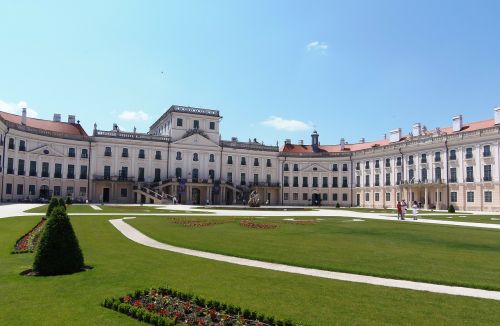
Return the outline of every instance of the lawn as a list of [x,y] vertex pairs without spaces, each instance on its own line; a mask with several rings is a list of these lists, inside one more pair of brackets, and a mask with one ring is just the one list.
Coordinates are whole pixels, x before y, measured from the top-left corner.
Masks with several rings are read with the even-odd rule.
[[[172,219],[168,217],[141,216],[127,222],[151,237],[162,242],[189,248],[260,260],[321,269],[445,284],[500,290],[500,231],[495,230],[374,220],[355,221],[347,218],[327,218],[314,225],[294,225],[277,218],[254,219],[255,223],[279,222],[279,227],[265,230],[249,229],[241,226],[235,217],[233,222],[205,227],[189,227],[172,223]],[[210,217],[196,217],[196,220],[213,219]],[[189,220],[195,217],[184,217]]]
[[241,207],[221,206],[203,206],[199,207],[195,207],[195,209],[205,209],[226,210],[237,210],[258,211],[315,211],[318,210],[313,208],[291,207],[282,208],[280,207],[268,207],[264,206],[260,207]]
[[443,216],[439,215],[419,215],[418,218],[429,219],[440,220],[453,221],[468,222],[479,223],[483,223],[500,224],[500,215],[464,215],[460,213],[450,214],[449,213]]
[[103,216],[75,216],[71,218],[88,264],[94,266],[93,270],[72,275],[52,277],[20,277],[19,272],[30,267],[34,254],[13,255],[9,254],[15,240],[38,221],[38,217],[0,219],[0,325],[142,325],[126,316],[98,306],[105,297],[123,295],[136,289],[152,286],[168,285],[179,290],[230,303],[282,318],[290,318],[308,325],[399,325],[404,324],[495,325],[500,323],[500,302],[494,301],[405,290],[321,279],[227,264],[176,254],[141,246],[125,238]]
[[[203,214],[208,212],[196,212],[181,210],[177,210],[159,209],[162,205],[154,206],[135,206],[127,205],[129,206],[109,205],[95,205],[101,208],[101,210],[96,210],[89,205],[83,204],[75,204],[67,206],[68,213],[123,213],[127,214],[136,213],[167,213],[190,214],[194,213],[197,214]],[[38,207],[27,210],[26,212],[31,213],[46,213],[48,205],[43,205]]]
[[[397,210],[393,208],[388,208],[384,209],[378,208],[354,207],[348,208],[330,208],[320,207],[323,209],[344,210],[357,212],[368,213],[392,213],[397,214]],[[419,210],[420,213],[425,214],[423,213],[432,214],[449,214],[448,212],[444,211],[423,210]],[[411,208],[408,208],[407,213],[407,214],[411,214]],[[461,215],[468,214],[472,214],[470,213],[466,213],[460,212]],[[459,213],[458,211],[457,214]]]

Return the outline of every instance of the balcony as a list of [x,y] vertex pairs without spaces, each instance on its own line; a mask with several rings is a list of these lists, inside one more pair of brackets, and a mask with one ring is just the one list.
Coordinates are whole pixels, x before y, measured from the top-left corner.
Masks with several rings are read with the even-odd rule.
[[47,171],[42,171],[41,177],[44,178],[48,178],[49,176],[49,172]]
[[60,172],[55,172],[54,174],[54,178],[62,178],[62,173]]
[[308,186],[308,184],[304,183],[303,182],[302,187],[303,187],[307,188]]
[[366,183],[366,181],[364,185],[366,187],[370,187],[370,183]]
[[25,170],[19,170],[18,173],[19,176],[24,176],[25,174]]
[[74,173],[68,173],[67,175],[67,179],[74,179],[75,177]]
[[[280,185],[280,183],[276,182],[258,182],[256,183],[249,183],[249,187],[279,187]],[[285,184],[284,186],[286,186]]]
[[15,149],[15,147],[13,143],[9,143],[8,149],[13,150]]
[[29,176],[35,176],[36,178],[37,174],[37,171],[35,170],[30,170],[29,172]]
[[466,180],[466,182],[474,182],[474,178],[472,177],[467,177]]
[[241,186],[245,186],[246,185],[246,181],[241,181],[240,184]]
[[143,154],[139,154],[138,157],[140,159],[145,159],[145,155]]

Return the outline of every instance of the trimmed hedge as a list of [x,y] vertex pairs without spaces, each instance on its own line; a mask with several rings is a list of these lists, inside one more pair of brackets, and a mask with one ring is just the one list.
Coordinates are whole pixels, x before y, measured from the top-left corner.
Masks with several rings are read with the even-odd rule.
[[50,218],[48,219],[41,236],[39,242],[33,265],[33,271],[39,273],[39,275],[54,275],[69,274],[81,271],[84,266],[84,258],[77,239],[68,216],[63,207],[57,207],[52,210]]
[[451,213],[455,213],[455,209],[453,205],[451,203],[448,209],[448,212]]

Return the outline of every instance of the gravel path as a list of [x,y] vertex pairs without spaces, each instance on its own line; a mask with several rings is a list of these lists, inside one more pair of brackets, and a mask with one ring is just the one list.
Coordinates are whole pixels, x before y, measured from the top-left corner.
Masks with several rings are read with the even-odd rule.
[[469,288],[410,281],[391,279],[361,275],[328,271],[266,262],[223,255],[178,247],[159,242],[147,236],[125,222],[121,219],[114,219],[109,222],[125,236],[131,240],[140,244],[150,247],[182,254],[239,265],[304,275],[323,278],[367,284],[429,292],[494,300],[500,300],[500,292]]

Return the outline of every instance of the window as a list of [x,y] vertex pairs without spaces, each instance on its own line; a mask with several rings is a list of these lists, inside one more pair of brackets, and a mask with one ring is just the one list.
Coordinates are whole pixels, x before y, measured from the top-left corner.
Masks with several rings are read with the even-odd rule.
[[402,158],[401,157],[397,157],[396,162],[396,166],[401,166],[402,164]]
[[193,161],[199,161],[198,153],[194,153],[193,156]]
[[123,148],[122,150],[122,154],[121,156],[125,158],[129,157],[128,156],[128,148]]
[[254,158],[254,166],[259,166],[259,162],[258,158]]
[[81,165],[80,168],[80,179],[87,179],[87,166],[85,165]]
[[42,162],[42,177],[46,178],[49,177],[49,163],[47,162]]
[[414,179],[414,171],[413,169],[409,169],[408,172],[408,178],[411,183]]
[[398,172],[396,176],[397,181],[396,179],[397,186],[398,184],[399,186],[402,182],[402,176],[401,172]]
[[284,176],[283,186],[285,187],[289,187],[289,178],[288,176]]
[[79,190],[79,196],[82,197],[86,197],[87,189],[86,187],[80,187]]
[[62,178],[62,164],[58,163],[55,164],[54,178]]
[[298,181],[298,177],[294,176],[293,179],[293,187],[298,187],[299,182]]
[[128,167],[124,166],[122,166],[121,170],[119,172],[119,179],[122,180],[126,180],[128,177]]
[[289,193],[284,193],[284,200],[288,201],[289,199]]
[[209,162],[215,162],[215,155],[214,154],[210,154],[209,157]]
[[379,185],[380,187],[380,176],[381,175],[377,174],[375,176],[375,183],[374,185],[378,187]]
[[318,177],[313,177],[313,187],[317,188],[318,186]]
[[489,157],[491,156],[491,152],[490,145],[484,145],[483,148],[483,157]]
[[161,160],[162,157],[161,152],[162,151],[156,151],[155,154],[155,159],[157,160]]
[[435,182],[438,182],[438,184],[441,180],[441,169],[440,167],[436,167],[435,170]]
[[182,127],[183,125],[183,119],[181,118],[177,118],[177,125],[178,127]]
[[120,193],[121,197],[124,198],[124,197],[128,197],[128,189],[126,188],[121,188]]
[[303,177],[302,187],[308,187],[308,177]]
[[200,124],[199,121],[200,120],[194,120],[193,123],[193,128],[195,129],[199,129]]
[[492,181],[491,166],[492,165],[484,165],[484,181]]
[[23,184],[18,184],[17,187],[17,195],[23,195]]
[[426,182],[427,180],[427,169],[425,168],[424,167],[421,171],[421,177],[423,182]]
[[360,176],[358,176],[360,175],[356,176],[356,187],[360,187]]
[[456,150],[450,150],[449,160],[456,160]]
[[408,157],[408,163],[409,165],[413,165],[414,163],[414,157],[415,156],[411,155]]
[[232,182],[232,174],[233,173],[229,172],[227,174],[227,180],[228,182]]
[[82,149],[81,152],[81,158],[88,158],[88,149]]
[[176,154],[176,160],[182,160],[182,154],[179,150]]
[[75,152],[75,148],[69,148],[68,151],[68,156],[70,157],[74,157],[76,156]]
[[233,164],[233,161],[232,156],[228,156],[227,163],[228,164]]
[[10,195],[11,193],[12,195],[12,184],[8,183],[6,185],[6,194]]
[[333,164],[332,169],[332,171],[336,172],[337,170],[338,172],[338,168],[337,164]]
[[272,167],[271,159],[267,159],[266,162],[266,167]]
[[74,187],[70,186],[67,187],[66,195],[69,197],[73,197],[74,189]]
[[240,177],[241,183],[240,181],[241,185],[245,185],[246,183],[246,175],[245,173],[241,173]]
[[386,186],[390,186],[391,184],[391,175],[390,173],[386,173],[385,178],[385,184]]
[[74,171],[74,167],[76,166],[69,164],[68,167],[67,174],[67,178],[69,179],[73,179],[75,178]]
[[110,168],[112,167],[108,166],[104,166],[104,179],[109,180],[111,176],[109,175],[111,174],[110,171],[111,171]]
[[369,169],[370,167],[370,163],[371,162],[367,161],[365,163],[365,169]]
[[434,159],[435,162],[440,162],[441,160],[441,153],[439,152],[435,152]]
[[375,168],[380,168],[380,162],[381,161],[377,160],[375,162]]
[[390,192],[386,192],[385,195],[385,199],[388,203],[391,199],[391,194]]
[[365,201],[369,201],[370,199],[370,195],[367,191],[367,193],[365,193]]
[[61,187],[59,186],[54,186],[53,195],[56,196],[61,196]]
[[161,169],[159,168],[155,168],[155,171],[154,182],[159,182],[161,179]]
[[242,157],[240,163],[240,165],[246,165],[246,158],[244,157]]
[[466,195],[467,198],[467,202],[472,202],[470,203],[474,202],[474,192],[472,191],[468,191]]
[[289,167],[288,163],[285,163],[283,168],[285,172],[286,170],[288,172],[289,171]]
[[456,204],[457,200],[457,192],[450,192],[450,202],[455,202]]
[[293,193],[293,200],[297,201],[298,199],[298,193]]
[[342,166],[342,170],[343,172],[347,172],[348,170],[348,166],[345,162]]
[[356,170],[359,171],[360,169],[360,162],[356,162]]
[[337,186],[338,188],[338,177],[333,177],[332,180],[332,187],[336,188]]
[[374,196],[375,201],[378,202],[380,201],[380,193],[375,193]]
[[215,130],[215,122],[210,122],[209,125],[209,129],[211,130]]
[[327,193],[323,193],[322,195],[322,199],[323,201],[327,201],[328,199],[328,194]]
[[105,147],[104,157],[105,156],[110,156],[112,155],[111,148],[112,147]]
[[343,188],[347,188],[348,186],[348,178],[344,176],[343,178],[342,176],[342,186]]
[[177,167],[176,170],[175,174],[177,179],[178,177],[179,179],[182,178],[182,168]]
[[23,161],[23,159],[19,159],[18,162],[18,175],[25,175],[24,159]]
[[466,148],[466,153],[465,158],[468,159],[472,159],[473,157],[473,152],[472,154],[473,149],[471,148]]
[[15,142],[14,138],[9,138],[9,144],[8,148],[12,150],[16,149],[15,148]]
[[254,182],[253,180],[254,184],[258,184],[259,182],[259,175],[258,174],[254,174]]
[[144,167],[139,167],[138,172],[138,182],[144,182]]
[[145,153],[144,149],[140,149],[139,151],[138,158],[141,159],[145,159]]
[[457,182],[457,169],[455,168],[450,168],[450,182],[455,183]]
[[322,180],[322,187],[328,187],[328,177],[323,177]]
[[307,193],[303,193],[302,195],[302,199],[304,200],[308,200],[308,194]]
[[294,164],[293,167],[293,171],[298,171],[299,169],[298,168],[298,164]]
[[8,163],[7,172],[8,174],[12,174],[14,173],[13,164],[14,163],[13,158],[8,158]]
[[28,194],[31,196],[35,196],[36,194],[36,186],[34,185],[29,185],[28,190]]
[[25,142],[24,140],[20,140],[19,147],[19,151],[26,151],[26,147]]
[[466,166],[466,182],[474,182],[473,168],[472,166],[468,166],[467,168]]
[[385,162],[385,166],[388,167],[392,166],[391,165],[390,160],[390,158],[386,158]]
[[492,202],[492,191],[485,191],[484,194],[484,202]]
[[30,166],[29,175],[32,176],[37,176],[37,167],[36,169],[37,162],[35,161],[30,161]]
[[427,163],[427,157],[425,153],[423,154],[421,154],[421,163]]
[[369,187],[370,185],[370,177],[371,176],[367,175],[365,177],[365,187]]
[[347,201],[348,199],[348,194],[347,193],[343,193],[342,196],[342,201]]

